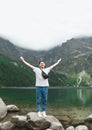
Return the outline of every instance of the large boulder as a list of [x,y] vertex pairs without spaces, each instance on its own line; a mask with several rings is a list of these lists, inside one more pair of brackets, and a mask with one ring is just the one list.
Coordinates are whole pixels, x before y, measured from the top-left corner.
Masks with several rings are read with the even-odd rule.
[[7,107],[3,100],[0,98],[0,120],[4,118],[7,114]]
[[27,121],[28,119],[27,127],[30,129],[36,130],[34,129],[40,130],[44,130],[50,127],[51,123],[50,125],[50,122],[46,121],[45,118],[42,118],[38,117],[37,113],[35,112],[31,112],[27,114]]
[[36,130],[34,129],[42,130],[49,129],[47,128],[54,130],[64,130],[62,125],[59,121],[58,119],[57,119],[53,116],[47,116],[46,118],[42,118],[38,117],[37,113],[33,112],[31,112],[27,114],[28,123],[28,127],[31,129],[32,129]]

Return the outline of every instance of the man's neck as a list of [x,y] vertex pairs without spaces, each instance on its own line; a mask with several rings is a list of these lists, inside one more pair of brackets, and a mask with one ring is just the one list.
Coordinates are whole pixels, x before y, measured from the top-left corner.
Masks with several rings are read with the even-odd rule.
[[44,67],[40,67],[40,69],[44,69]]

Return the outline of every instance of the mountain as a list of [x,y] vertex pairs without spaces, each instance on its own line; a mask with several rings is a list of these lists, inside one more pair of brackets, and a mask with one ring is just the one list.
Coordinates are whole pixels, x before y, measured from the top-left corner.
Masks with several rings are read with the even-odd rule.
[[8,40],[1,38],[0,39],[0,54],[1,54],[8,57],[9,58],[13,59],[17,59],[19,55],[19,53],[16,47],[17,46],[12,45],[14,44],[12,43]]
[[[62,70],[65,72],[71,73],[71,69],[77,68],[77,72],[79,72],[85,69],[88,70],[92,70],[92,37],[88,37],[90,38],[78,38],[69,40],[65,43],[62,44],[62,46],[59,46],[49,51],[48,55],[45,56],[48,57],[52,59],[52,60],[56,59],[58,57],[62,57],[62,68],[63,66]],[[52,56],[51,54],[52,52]],[[53,58],[54,56],[54,59]]]
[[[23,62],[12,60],[0,54],[0,87],[18,87],[33,86],[31,87],[35,86],[35,76],[33,71],[22,63]],[[61,85],[60,84],[60,82],[57,76],[59,76],[58,72],[56,76],[56,73],[52,72],[51,71],[50,77],[51,77],[53,78],[49,78],[51,86]]]
[[[83,73],[82,74],[81,78],[83,79],[80,85],[85,85],[90,86],[92,83],[89,81],[92,81],[92,37],[84,37],[80,38],[73,38],[67,41],[61,45],[59,46],[57,46],[47,51],[38,51],[25,49],[14,45],[14,44],[7,40],[2,38],[0,38],[0,54],[6,58],[10,59],[8,60],[12,60],[15,62],[19,62],[20,64],[19,57],[22,56],[30,63],[34,65],[38,65],[38,61],[41,59],[44,59],[46,63],[47,67],[48,66],[54,63],[60,58],[62,58],[62,62],[54,69],[53,70],[50,75],[51,75],[50,83],[53,85],[58,86],[56,85],[64,86],[68,86],[73,85],[71,86],[76,86],[77,82],[78,76],[80,77],[81,73]],[[25,73],[27,74],[26,71]],[[81,72],[86,72],[84,73]],[[82,78],[84,77],[85,79]],[[27,83],[26,86],[28,85]],[[1,63],[1,59],[0,61]],[[26,68],[27,70],[27,67]],[[23,74],[24,76],[24,73]]]
[[[34,86],[34,73],[27,68],[20,62],[15,61],[8,58],[0,54],[0,87],[2,87],[7,86],[5,87],[16,86],[14,87],[19,86]],[[30,84],[30,80],[32,81]]]

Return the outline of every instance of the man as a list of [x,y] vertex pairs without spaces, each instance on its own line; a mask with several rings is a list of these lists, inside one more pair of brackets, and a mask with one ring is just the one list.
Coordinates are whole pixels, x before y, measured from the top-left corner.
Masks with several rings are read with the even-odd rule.
[[[48,94],[48,87],[49,85],[48,78],[44,79],[42,75],[42,71],[43,71],[48,75],[51,69],[52,69],[60,63],[61,59],[60,59],[54,64],[49,67],[46,68],[45,66],[46,66],[44,61],[40,61],[39,63],[39,67],[36,67],[30,64],[26,61],[25,61],[23,57],[20,57],[21,61],[25,64],[31,68],[32,68],[35,73],[36,77],[36,100],[37,112],[39,117],[47,117],[46,113],[46,109]],[[42,113],[41,111],[40,104],[42,100]]]

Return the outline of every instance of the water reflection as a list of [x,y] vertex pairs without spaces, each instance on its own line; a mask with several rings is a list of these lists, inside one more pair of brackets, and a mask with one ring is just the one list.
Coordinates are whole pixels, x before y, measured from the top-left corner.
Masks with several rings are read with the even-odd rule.
[[70,105],[77,106],[85,105],[86,106],[92,105],[92,89],[90,88],[75,88],[71,87],[69,88],[61,88],[51,89],[49,93],[49,102],[53,104]]
[[92,91],[88,89],[89,90],[85,89],[78,89],[77,92],[77,96],[82,103],[82,104],[86,104],[86,103],[92,96]]

